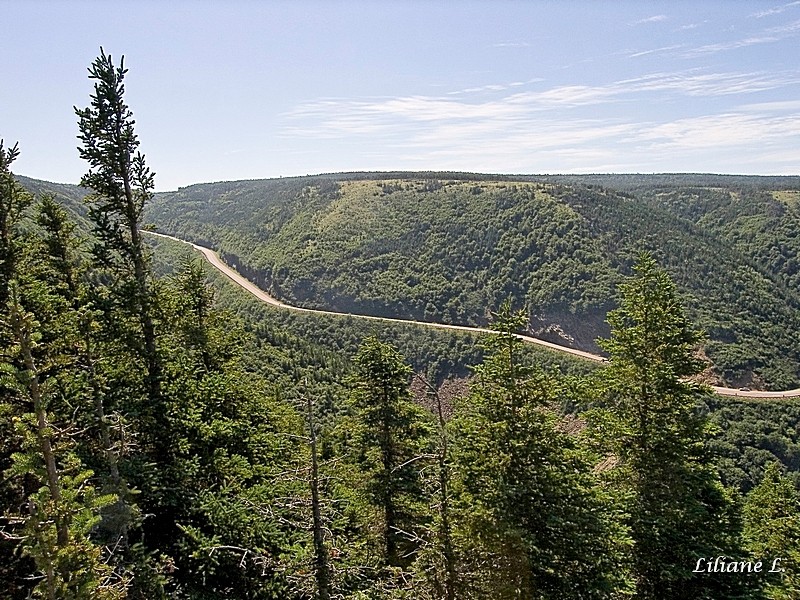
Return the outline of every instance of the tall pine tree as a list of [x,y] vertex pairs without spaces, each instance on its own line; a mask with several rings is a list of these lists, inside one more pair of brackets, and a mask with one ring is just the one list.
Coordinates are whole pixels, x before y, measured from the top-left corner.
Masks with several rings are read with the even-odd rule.
[[394,347],[371,337],[364,341],[355,358],[357,372],[352,399],[356,412],[356,442],[359,463],[366,476],[367,496],[380,515],[385,563],[393,568],[409,566],[415,545],[416,527],[421,515],[421,481],[419,475],[420,461],[426,453],[430,433],[429,421],[422,408],[412,402],[409,389],[411,370]]
[[454,455],[458,495],[456,506],[458,513],[456,530],[460,568],[460,598],[608,598],[614,588],[623,584],[618,568],[622,539],[591,476],[590,465],[580,449],[577,439],[561,429],[555,411],[560,390],[557,380],[540,369],[526,365],[522,359],[522,343],[515,335],[527,321],[523,313],[514,313],[507,302],[496,315],[492,327],[498,332],[489,343],[485,361],[475,369],[476,377],[466,404],[460,407],[453,425]]
[[102,48],[100,55],[89,68],[89,78],[95,82],[90,106],[84,109],[75,108],[79,126],[80,156],[89,163],[90,169],[81,180],[82,185],[93,191],[87,198],[97,240],[93,249],[97,265],[108,270],[112,278],[112,300],[138,324],[132,343],[144,362],[146,370],[146,400],[140,408],[139,419],[144,433],[150,433],[150,442],[156,455],[164,450],[163,436],[157,435],[160,406],[162,362],[158,354],[155,318],[156,302],[146,249],[140,229],[143,207],[153,196],[154,174],[146,164],[145,157],[138,149],[140,144],[134,130],[135,120],[124,99],[124,79],[127,72],[122,58],[118,67]]
[[704,450],[707,423],[697,407],[704,388],[686,379],[699,373],[704,365],[695,352],[702,338],[687,319],[672,281],[650,255],[640,254],[633,277],[621,285],[621,306],[607,315],[612,337],[599,343],[611,356],[605,374],[605,409],[593,412],[590,422],[592,432],[619,464],[605,475],[626,497],[627,524],[633,541],[632,574],[638,599],[676,599],[723,598],[735,593],[737,578],[692,573],[699,557],[737,556],[739,529],[734,508]]

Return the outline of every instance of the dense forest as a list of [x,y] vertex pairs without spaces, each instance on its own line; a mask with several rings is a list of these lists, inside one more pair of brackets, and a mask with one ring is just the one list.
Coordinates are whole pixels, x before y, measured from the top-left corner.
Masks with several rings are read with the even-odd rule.
[[309,307],[460,324],[484,325],[503,300],[510,297],[528,316],[525,329],[543,338],[597,352],[595,339],[609,335],[604,315],[615,306],[615,287],[628,275],[639,251],[652,253],[677,284],[693,320],[709,335],[703,349],[714,365],[707,379],[737,387],[784,389],[800,386],[797,338],[800,333],[800,297],[797,266],[800,181],[796,178],[759,178],[713,176],[629,176],[542,178],[537,181],[433,173],[425,174],[349,174],[304,178],[200,184],[156,196],[144,217],[160,230],[215,247],[244,273],[283,300]]
[[[88,70],[94,87],[88,108],[77,109],[81,158],[89,165],[80,188],[17,178],[12,171],[19,147],[0,144],[0,431],[0,596],[15,599],[498,599],[634,598],[651,599],[795,598],[800,592],[799,403],[732,401],[715,397],[695,378],[708,367],[700,349],[705,339],[690,315],[707,318],[722,295],[700,304],[674,265],[694,261],[693,250],[714,252],[720,266],[747,255],[734,286],[755,285],[740,321],[793,327],[792,267],[763,250],[782,234],[759,218],[741,220],[755,233],[746,239],[710,230],[738,209],[684,188],[642,192],[651,220],[628,193],[490,178],[341,178],[212,186],[274,191],[246,228],[248,204],[240,194],[219,200],[238,220],[219,221],[217,199],[192,198],[196,213],[185,213],[177,194],[158,196],[124,96],[125,69],[102,52]],[[311,303],[327,299],[342,307],[489,324],[496,333],[436,332],[411,324],[379,324],[354,318],[288,313],[257,302],[172,241],[152,240],[142,231],[146,223],[215,243],[286,298]],[[534,310],[607,320],[598,344],[610,361],[594,366],[525,346],[513,333],[531,329]],[[795,210],[793,191],[748,189],[744,193]],[[768,354],[759,355],[761,374],[785,368],[787,381],[796,376],[792,353],[773,363]],[[362,285],[350,261],[373,274],[388,273],[378,286]],[[724,281],[724,269],[705,260],[707,282]],[[665,223],[680,218],[677,237],[659,240]],[[742,340],[719,340],[744,351],[755,342],[736,329]],[[454,238],[431,242],[448,218]],[[424,260],[444,271],[428,285]],[[769,350],[783,338],[770,338],[755,350]],[[530,236],[512,224],[535,223]],[[334,273],[324,265],[331,258],[342,268]],[[785,302],[766,311],[759,301]],[[418,281],[404,279],[419,265]],[[451,241],[453,254],[437,255]]]

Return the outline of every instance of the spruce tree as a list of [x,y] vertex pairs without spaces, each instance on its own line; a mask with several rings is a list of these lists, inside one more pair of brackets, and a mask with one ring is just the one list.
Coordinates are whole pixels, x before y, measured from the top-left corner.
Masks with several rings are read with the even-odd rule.
[[5,309],[9,293],[8,288],[11,280],[15,274],[19,243],[16,229],[23,213],[33,201],[33,197],[18,184],[11,171],[11,165],[19,155],[19,149],[17,144],[9,148],[4,146],[3,140],[0,140],[0,311]]
[[[122,58],[119,67],[102,51],[89,68],[89,78],[95,82],[90,106],[84,109],[75,108],[79,127],[80,157],[88,162],[90,169],[81,179],[81,184],[93,191],[87,198],[97,240],[93,250],[97,265],[108,270],[112,277],[113,300],[138,323],[137,348],[146,366],[147,401],[141,408],[142,431],[152,434],[158,431],[161,387],[161,361],[158,354],[155,318],[156,303],[146,249],[140,230],[143,207],[153,196],[154,174],[146,164],[145,157],[138,149],[140,144],[134,130],[133,114],[124,99],[124,79],[127,72]],[[152,441],[156,453],[163,451],[163,441],[157,434]]]
[[[70,223],[50,198],[44,198],[35,219],[45,229],[38,230],[28,214],[18,210],[6,211],[7,240],[13,260],[7,263],[6,300],[0,311],[0,339],[4,340],[0,354],[0,378],[3,389],[3,418],[9,418],[15,429],[3,445],[14,449],[9,466],[4,471],[4,482],[15,485],[24,502],[5,507],[18,529],[22,552],[33,561],[37,572],[32,597],[56,599],[122,598],[126,593],[127,576],[109,563],[109,554],[91,539],[102,509],[114,501],[114,495],[98,494],[92,481],[93,474],[81,460],[76,449],[85,441],[84,432],[77,426],[87,402],[86,378],[78,367],[81,339],[79,311],[75,307],[75,283],[69,263]],[[29,205],[31,200],[12,184],[6,190],[13,196],[11,206]]]
[[676,599],[723,598],[736,593],[737,578],[692,574],[699,557],[737,556],[739,527],[734,508],[705,452],[707,422],[697,407],[705,388],[686,379],[700,372],[704,365],[695,352],[703,336],[688,321],[673,283],[650,255],[641,254],[634,268],[635,275],[621,285],[620,307],[607,315],[612,337],[599,343],[610,355],[610,362],[604,373],[605,409],[593,412],[589,421],[594,435],[618,464],[604,474],[627,499],[624,508],[628,515],[626,521],[633,543],[631,567],[637,598],[646,599],[672,598]]
[[[7,148],[0,139],[0,315],[5,317],[8,312],[9,287],[15,275],[21,245],[19,231],[21,217],[26,208],[33,202],[33,197],[18,184],[11,170],[11,166],[20,153],[17,145]],[[19,540],[12,525],[8,523],[5,512],[24,503],[25,490],[8,478],[2,477],[0,481],[0,510],[2,514],[0,525],[0,594],[13,598],[25,596],[24,576],[27,569],[32,566],[19,559],[16,550]],[[0,380],[0,473],[12,465],[12,453],[20,451],[19,438],[15,433],[14,420],[20,416],[20,406],[11,400],[14,394],[13,388]],[[0,345],[5,351],[14,342],[10,330],[0,327]]]
[[751,490],[747,496],[744,508],[744,534],[746,545],[753,559],[763,561],[766,580],[765,593],[766,597],[772,600],[789,600],[800,596],[800,494],[789,478],[782,474],[779,463],[772,463],[767,468],[760,484]]
[[415,546],[416,528],[420,515],[421,482],[419,475],[420,461],[426,452],[429,435],[429,424],[423,410],[411,401],[409,389],[411,370],[397,350],[392,346],[372,337],[363,342],[355,358],[357,372],[352,399],[356,411],[357,431],[355,436],[359,463],[366,476],[367,497],[380,514],[385,564],[392,567],[407,567]]
[[125,578],[115,573],[89,535],[100,519],[99,511],[116,500],[113,495],[98,495],[90,481],[93,474],[83,466],[71,447],[75,442],[66,421],[58,421],[59,414],[64,415],[64,406],[81,403],[81,392],[70,380],[73,376],[70,367],[75,358],[72,350],[77,333],[73,311],[66,310],[63,302],[37,280],[21,285],[14,278],[10,287],[8,316],[3,323],[15,342],[6,354],[3,371],[24,411],[16,421],[17,431],[23,441],[21,451],[14,455],[13,466],[5,473],[20,480],[33,477],[39,480],[38,490],[28,496],[28,514],[25,518],[23,551],[34,560],[42,576],[34,591],[35,596],[52,600],[116,599],[124,597],[127,584]]
[[466,403],[460,407],[453,425],[453,449],[458,493],[456,534],[460,569],[459,598],[606,598],[626,582],[618,567],[624,537],[615,524],[601,490],[596,488],[589,462],[579,446],[579,440],[561,430],[555,410],[561,390],[555,377],[523,362],[522,342],[515,335],[527,321],[523,313],[514,313],[506,302],[495,316],[492,326],[498,333],[489,341],[486,358],[475,370],[476,378]]

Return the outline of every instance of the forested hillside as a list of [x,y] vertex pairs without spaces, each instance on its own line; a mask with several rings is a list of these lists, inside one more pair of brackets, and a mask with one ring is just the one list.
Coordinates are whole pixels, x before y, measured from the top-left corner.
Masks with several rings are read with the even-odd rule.
[[[681,185],[681,176],[607,176],[598,180],[628,191],[599,187],[591,176],[537,181],[470,175],[428,173],[385,176],[362,174],[197,185],[157,196],[145,218],[160,230],[214,246],[233,263],[280,298],[300,305],[360,313],[464,324],[486,324],[490,311],[508,297],[528,315],[527,329],[544,338],[595,351],[595,339],[608,333],[604,314],[616,305],[614,287],[628,274],[637,251],[650,251],[677,282],[693,318],[709,333],[705,351],[716,366],[715,378],[732,385],[783,389],[799,385],[800,294],[793,280],[796,208],[791,204],[799,182],[790,178],[742,178],[718,176],[685,176],[692,189]],[[698,202],[685,206],[676,199],[691,197],[694,189],[710,199],[705,210],[729,211],[715,219],[694,218]],[[752,197],[770,198],[771,204],[749,202]]]
[[[686,196],[629,194],[561,184],[467,179],[349,177],[210,185],[221,194],[204,198],[202,186],[154,198],[154,181],[123,97],[125,69],[102,51],[88,71],[95,88],[88,107],[77,110],[81,158],[89,165],[79,187],[16,178],[12,171],[20,147],[0,144],[0,568],[0,596],[14,600],[342,600],[785,599],[800,592],[800,510],[797,402],[729,402],[695,381],[707,365],[700,351],[703,335],[688,316],[669,267],[702,319],[741,287],[751,300],[740,317],[755,328],[720,348],[760,352],[751,336],[766,324],[792,326],[791,266],[764,267],[771,231],[759,229],[751,247],[705,230],[702,219],[718,208],[686,211]],[[493,332],[434,331],[412,323],[380,323],[345,315],[296,314],[260,303],[176,243],[144,233],[147,206],[156,225],[221,245],[231,259],[289,299],[408,316],[490,323]],[[525,346],[514,333],[551,320],[565,332],[598,330],[609,305],[601,347],[610,360],[592,365]],[[762,200],[794,207],[794,192],[780,189]],[[769,312],[760,302],[776,298],[787,303]],[[763,372],[795,363],[781,363],[766,357]],[[780,558],[782,571],[758,569]],[[692,251],[715,253],[713,261],[697,258]],[[737,264],[749,247],[757,256]],[[702,268],[702,285],[688,274]],[[712,570],[714,556],[727,566]]]

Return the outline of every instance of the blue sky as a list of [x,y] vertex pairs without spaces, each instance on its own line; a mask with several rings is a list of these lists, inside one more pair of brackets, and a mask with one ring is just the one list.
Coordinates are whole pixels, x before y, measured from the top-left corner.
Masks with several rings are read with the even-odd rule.
[[200,182],[359,170],[456,170],[497,173],[703,172],[800,175],[800,1],[649,2],[555,1],[261,1],[79,1],[0,0],[0,20],[3,24],[0,99],[0,137],[22,149],[14,172],[53,181],[77,182],[87,168],[78,157],[74,106],[87,107],[92,88],[85,71],[102,46],[116,58],[127,57],[127,100],[137,120],[136,129],[160,191]]

